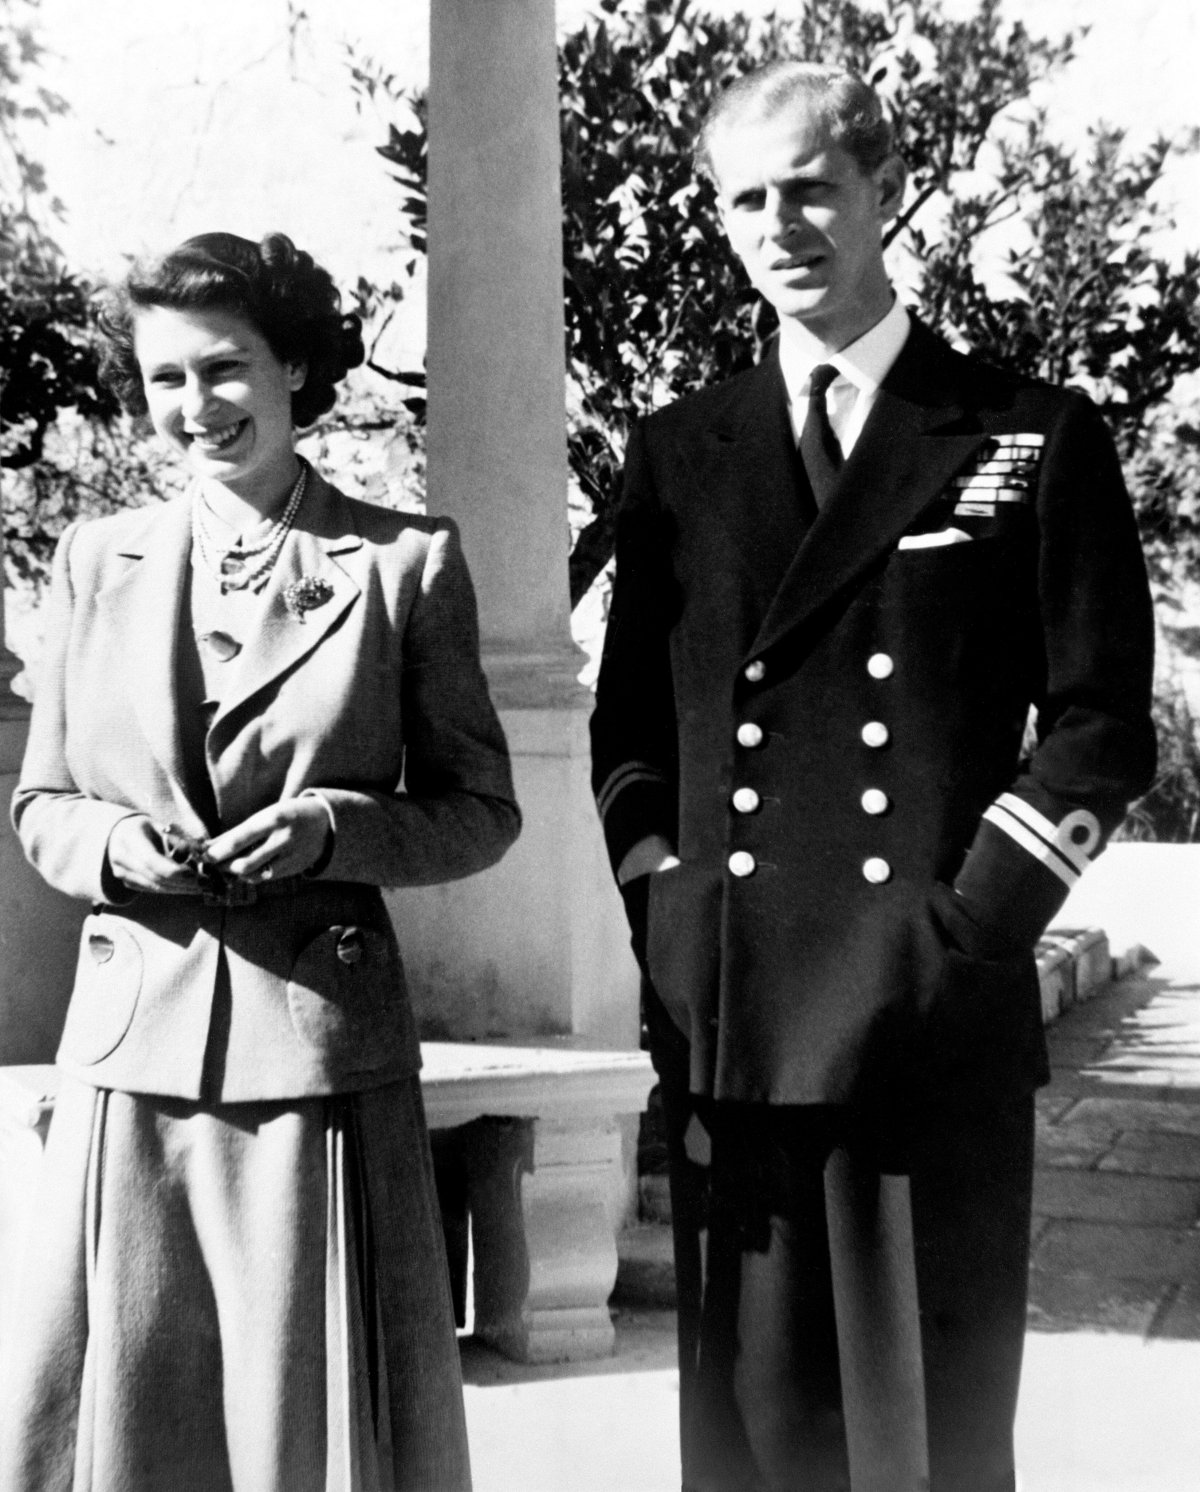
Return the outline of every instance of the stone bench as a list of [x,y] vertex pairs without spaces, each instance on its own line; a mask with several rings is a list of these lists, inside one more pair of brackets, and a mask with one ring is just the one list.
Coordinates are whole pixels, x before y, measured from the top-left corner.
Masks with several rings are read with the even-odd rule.
[[[566,1040],[533,1046],[425,1043],[422,1088],[436,1156],[448,1163],[438,1167],[452,1274],[465,1270],[467,1226],[474,1252],[474,1334],[517,1361],[542,1362],[595,1358],[612,1352],[614,1333],[607,1305],[617,1274],[616,1240],[626,1187],[620,1117],[641,1114],[655,1079],[647,1056],[639,1052],[594,1050]],[[0,1067],[0,1300],[34,1192],[41,1152],[53,1110],[57,1076],[54,1065]]]
[[[620,1117],[641,1114],[656,1078],[644,1052],[586,1050],[565,1040],[532,1046],[425,1042],[422,1089],[437,1160],[451,1161],[438,1167],[449,1238],[466,1211],[474,1254],[474,1333],[518,1361],[541,1362],[586,1359],[610,1354],[614,1341],[607,1303],[617,1276],[616,1236],[623,1219],[626,1178]],[[450,1243],[452,1273],[466,1262]]]

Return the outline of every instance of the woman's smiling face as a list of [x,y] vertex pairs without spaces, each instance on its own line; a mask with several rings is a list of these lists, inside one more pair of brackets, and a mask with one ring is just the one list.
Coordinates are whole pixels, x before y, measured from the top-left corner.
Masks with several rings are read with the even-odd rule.
[[217,308],[185,308],[148,307],[137,312],[133,339],[152,423],[159,435],[197,477],[217,482],[267,513],[291,485],[296,473],[291,397],[304,383],[305,367],[282,363],[257,328],[239,312]]

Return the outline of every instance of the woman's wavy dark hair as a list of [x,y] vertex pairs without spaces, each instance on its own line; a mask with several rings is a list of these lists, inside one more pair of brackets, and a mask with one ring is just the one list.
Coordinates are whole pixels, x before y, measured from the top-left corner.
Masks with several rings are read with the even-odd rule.
[[147,403],[134,346],[134,325],[138,311],[152,307],[176,309],[214,308],[237,313],[254,325],[282,363],[308,365],[304,385],[292,395],[293,425],[303,430],[334,406],[336,384],[365,359],[359,316],[341,312],[340,297],[330,274],[282,233],[270,233],[258,244],[227,232],[195,236],[161,257],[140,263],[101,298],[96,318],[107,343],[102,350],[100,376],[130,414],[146,415]]

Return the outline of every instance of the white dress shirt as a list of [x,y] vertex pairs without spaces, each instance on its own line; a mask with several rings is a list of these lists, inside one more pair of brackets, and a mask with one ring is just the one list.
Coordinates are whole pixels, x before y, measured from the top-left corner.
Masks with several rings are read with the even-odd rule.
[[822,350],[800,324],[785,318],[780,326],[780,363],[789,401],[790,418],[797,444],[807,411],[810,375],[816,366],[828,363],[837,369],[837,376],[830,385],[826,397],[830,423],[844,455],[848,457],[863,427],[881,385],[903,347],[909,333],[910,316],[897,297],[886,315],[863,335],[842,350],[831,354]]

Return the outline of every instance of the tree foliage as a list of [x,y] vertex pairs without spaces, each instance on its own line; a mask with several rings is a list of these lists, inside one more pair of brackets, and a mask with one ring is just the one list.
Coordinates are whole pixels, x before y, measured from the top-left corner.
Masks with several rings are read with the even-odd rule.
[[129,503],[130,483],[157,461],[153,452],[115,421],[117,404],[98,382],[98,359],[89,316],[90,283],[70,270],[52,234],[62,206],[52,195],[30,137],[67,111],[66,102],[44,84],[43,51],[37,36],[38,0],[0,0],[0,466],[4,473],[5,578],[36,589],[46,577],[58,537],[71,518],[114,510]]
[[31,152],[26,135],[66,112],[66,102],[42,82],[43,50],[36,37],[37,0],[0,0],[0,466],[27,469],[43,458],[47,436],[62,409],[70,408],[92,419],[107,420],[115,413],[115,403],[97,382],[97,356],[89,332],[88,299],[91,287],[68,269],[50,230],[62,207],[49,193],[43,168]]
[[[731,257],[717,223],[711,191],[694,174],[691,148],[711,98],[736,77],[778,55],[841,61],[874,83],[890,112],[911,174],[904,210],[888,234],[889,260],[910,304],[953,341],[1029,375],[1084,388],[1102,406],[1122,451],[1163,616],[1185,577],[1200,575],[1200,429],[1167,402],[1182,377],[1200,368],[1200,320],[1195,306],[1200,254],[1173,263],[1162,253],[1163,231],[1173,225],[1155,193],[1174,146],[1164,139],[1130,152],[1120,131],[1097,126],[1083,149],[1068,149],[1030,99],[1073,59],[1076,38],[1044,39],[1002,16],[1000,0],[981,0],[968,17],[949,18],[938,0],[812,0],[800,18],[715,17],[690,0],[600,0],[598,16],[561,41],[560,62],[564,263],[570,468],[589,509],[571,555],[571,600],[578,603],[609,559],[627,429],[637,418],[675,397],[744,368],[760,355],[773,329],[773,313],[754,294]],[[1160,778],[1133,825],[1137,834],[1188,837],[1200,832],[1200,743],[1183,694],[1166,683],[1157,707],[1166,744]],[[375,97],[390,98],[404,114],[380,149],[400,186],[401,229],[411,254],[425,251],[425,118],[421,96],[401,95],[377,73]]]
[[[895,267],[921,314],[961,344],[1030,374],[1087,388],[1104,408],[1128,458],[1179,376],[1200,366],[1200,335],[1194,292],[1200,256],[1173,267],[1156,253],[1155,240],[1168,221],[1152,195],[1172,148],[1165,140],[1130,156],[1118,131],[1097,129],[1082,160],[1051,137],[1045,112],[1019,109],[1038,84],[1072,61],[1075,37],[1045,40],[1001,16],[999,0],[984,0],[967,19],[948,19],[938,0],[818,0],[799,18],[713,17],[688,0],[601,0],[599,17],[564,39],[560,49],[564,278],[570,396],[568,438],[571,470],[592,511],[571,555],[571,598],[577,602],[609,558],[626,429],[641,415],[690,389],[738,371],[758,356],[772,329],[772,311],[757,299],[725,248],[708,187],[696,179],[690,155],[700,121],[711,99],[735,77],[778,55],[842,61],[876,84],[892,115],[911,173],[906,207],[888,235]],[[424,252],[426,139],[423,99],[390,90],[407,115],[380,149],[400,186],[403,233],[412,252]],[[1138,502],[1158,530],[1191,499],[1162,469],[1155,488]],[[371,96],[389,94],[389,80],[376,73]]]
[[[1159,598],[1176,597],[1185,578],[1200,575],[1200,427],[1168,399],[1181,377],[1200,368],[1200,327],[1195,306],[1200,254],[1167,260],[1161,238],[1170,221],[1156,194],[1173,146],[1163,140],[1131,152],[1118,131],[1098,127],[1083,150],[1068,150],[1030,98],[1073,59],[1075,38],[1043,39],[1002,17],[1000,0],[980,0],[968,17],[948,18],[940,0],[810,0],[801,17],[713,17],[695,0],[599,0],[598,14],[562,41],[559,56],[569,463],[584,509],[571,558],[571,599],[579,601],[608,561],[627,430],[634,420],[675,397],[744,368],[760,356],[773,330],[773,312],[756,298],[724,244],[710,189],[697,179],[690,156],[698,125],[713,97],[733,78],[780,54],[842,61],[874,82],[891,112],[911,174],[905,208],[889,232],[889,260],[909,302],[953,340],[1030,374],[1083,387],[1097,399],[1118,436]],[[163,481],[160,463],[98,387],[87,319],[88,284],[65,265],[51,232],[58,209],[27,139],[66,107],[44,84],[35,0],[0,0],[0,460],[21,470],[16,503],[9,492],[9,569],[36,578],[60,527],[74,514],[143,499]],[[420,476],[425,374],[388,364],[385,335],[426,254],[427,113],[422,95],[406,93],[387,70],[350,53],[351,82],[358,98],[388,111],[388,138],[380,148],[395,182],[402,257],[391,285],[359,281],[353,296],[369,327],[369,365],[400,392],[403,438],[388,458],[388,483],[408,501]],[[1200,750],[1178,719],[1178,699],[1163,697],[1163,725],[1177,729],[1147,833],[1183,820],[1179,802],[1200,803]]]
[[39,590],[48,577],[55,546],[64,528],[76,518],[101,516],[137,504],[166,498],[183,489],[179,469],[154,438],[125,416],[102,420],[82,417],[69,409],[60,409],[54,423],[46,430],[40,459],[20,469],[6,485],[4,508],[6,568],[13,583]]
[[[964,192],[953,199],[941,239],[930,245],[918,229],[915,236],[924,259],[923,300],[930,318],[988,355],[1048,381],[1083,387],[1097,399],[1130,456],[1147,419],[1169,395],[1180,377],[1200,366],[1200,323],[1196,315],[1195,290],[1200,254],[1190,253],[1175,267],[1155,253],[1155,240],[1167,223],[1152,197],[1172,147],[1162,139],[1136,155],[1125,154],[1120,131],[1096,127],[1090,134],[1088,153],[1081,161],[1047,137],[1045,114],[1034,113],[1017,139],[998,142],[996,181],[982,192]],[[1014,224],[1018,241],[1004,252],[998,286],[982,279],[970,252],[986,234],[1005,223]]]

